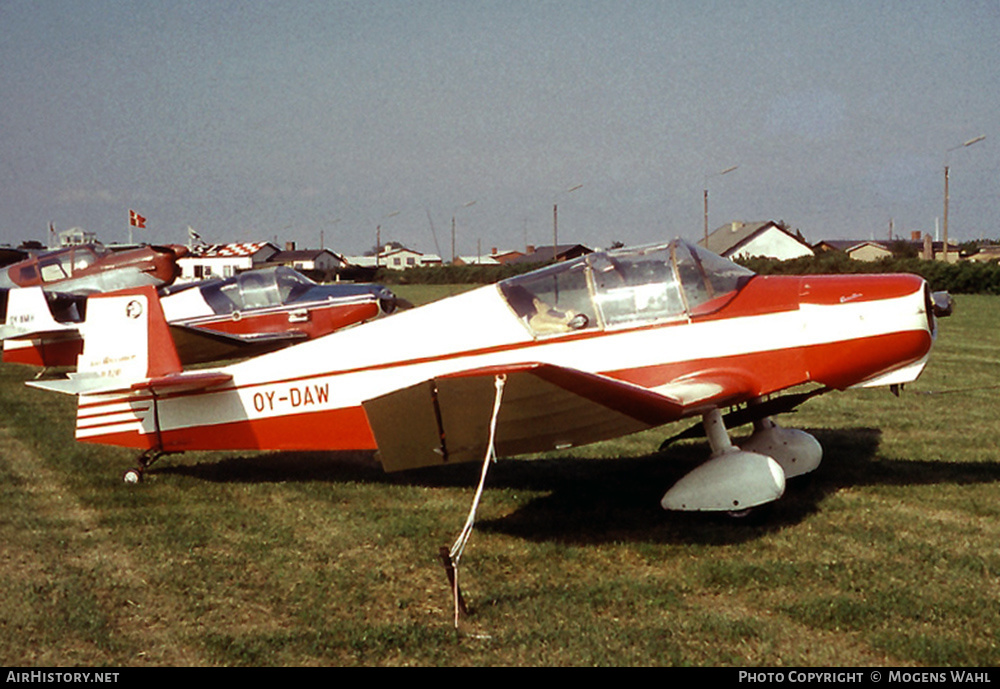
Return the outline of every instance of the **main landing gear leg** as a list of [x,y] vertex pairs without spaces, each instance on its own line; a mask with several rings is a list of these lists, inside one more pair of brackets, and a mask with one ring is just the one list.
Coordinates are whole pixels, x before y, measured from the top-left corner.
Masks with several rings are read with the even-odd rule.
[[728,512],[737,514],[779,498],[785,490],[785,475],[779,463],[769,456],[739,448],[732,444],[718,409],[712,409],[702,417],[712,454],[709,460],[684,476],[664,496],[660,503],[666,510]]
[[161,457],[164,453],[157,448],[153,448],[142,453],[137,459],[137,467],[125,471],[123,475],[123,481],[127,484],[137,484],[142,482],[144,473],[146,469]]

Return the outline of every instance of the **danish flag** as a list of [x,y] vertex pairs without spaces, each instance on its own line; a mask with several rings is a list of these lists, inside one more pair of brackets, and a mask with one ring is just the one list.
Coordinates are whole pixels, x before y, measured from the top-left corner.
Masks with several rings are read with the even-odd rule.
[[129,210],[129,221],[130,225],[139,228],[146,228],[146,218],[140,215],[133,210]]

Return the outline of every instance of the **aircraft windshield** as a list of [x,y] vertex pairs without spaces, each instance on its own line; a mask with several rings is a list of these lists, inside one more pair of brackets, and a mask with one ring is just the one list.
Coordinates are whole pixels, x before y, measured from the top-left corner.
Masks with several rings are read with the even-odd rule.
[[755,273],[680,239],[670,243],[641,248],[593,253],[571,262],[557,264],[536,272],[501,282],[500,287],[510,306],[536,336],[561,333],[595,327],[611,327],[692,318],[713,312],[726,304]]
[[683,286],[690,316],[704,315],[717,310],[730,301],[755,273],[698,246],[678,240],[671,244],[678,278]]
[[245,272],[234,278],[225,280],[213,285],[206,285],[203,289],[203,295],[215,313],[222,314],[249,309],[280,305],[294,301],[315,286],[314,282],[297,272],[287,267],[276,267]]
[[91,267],[107,254],[107,250],[99,251],[88,245],[79,246],[50,252],[39,257],[38,263],[43,281],[49,282],[67,279],[71,277],[76,273]]

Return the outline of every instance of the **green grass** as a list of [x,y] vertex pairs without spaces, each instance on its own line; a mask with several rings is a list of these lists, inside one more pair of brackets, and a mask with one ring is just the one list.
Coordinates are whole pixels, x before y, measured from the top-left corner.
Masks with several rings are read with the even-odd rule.
[[9,666],[102,665],[272,666],[277,665],[485,665],[994,666],[1000,664],[1000,503],[998,496],[1000,297],[959,297],[956,314],[945,321],[925,375],[896,398],[884,390],[856,390],[816,397],[782,422],[815,432],[825,448],[825,461],[814,474],[791,481],[783,500],[747,520],[664,513],[657,504],[668,485],[707,453],[704,441],[683,441],[658,454],[657,446],[683,424],[573,451],[501,462],[492,468],[473,537],[461,562],[461,584],[472,613],[454,632],[450,593],[436,552],[454,541],[472,500],[479,468],[469,465],[386,476],[365,454],[200,453],[166,458],[137,487],[123,485],[119,475],[133,462],[131,452],[73,442],[73,399],[25,388],[28,369],[0,365],[0,610],[0,661]]

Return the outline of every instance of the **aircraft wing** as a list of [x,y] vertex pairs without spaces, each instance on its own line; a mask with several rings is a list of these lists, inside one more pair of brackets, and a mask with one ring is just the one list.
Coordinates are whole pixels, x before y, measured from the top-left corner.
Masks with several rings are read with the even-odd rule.
[[497,420],[496,449],[500,455],[524,454],[593,442],[658,426],[681,418],[686,412],[682,400],[608,377],[549,364],[533,364],[488,368],[441,376],[364,402],[364,408],[375,437],[384,468],[389,471],[483,459],[486,452],[495,397],[495,375],[505,375],[502,402]]
[[307,335],[300,331],[288,331],[276,333],[235,334],[176,324],[170,324],[169,329],[175,344],[179,358],[185,364],[190,364],[253,356],[282,348],[307,339]]

